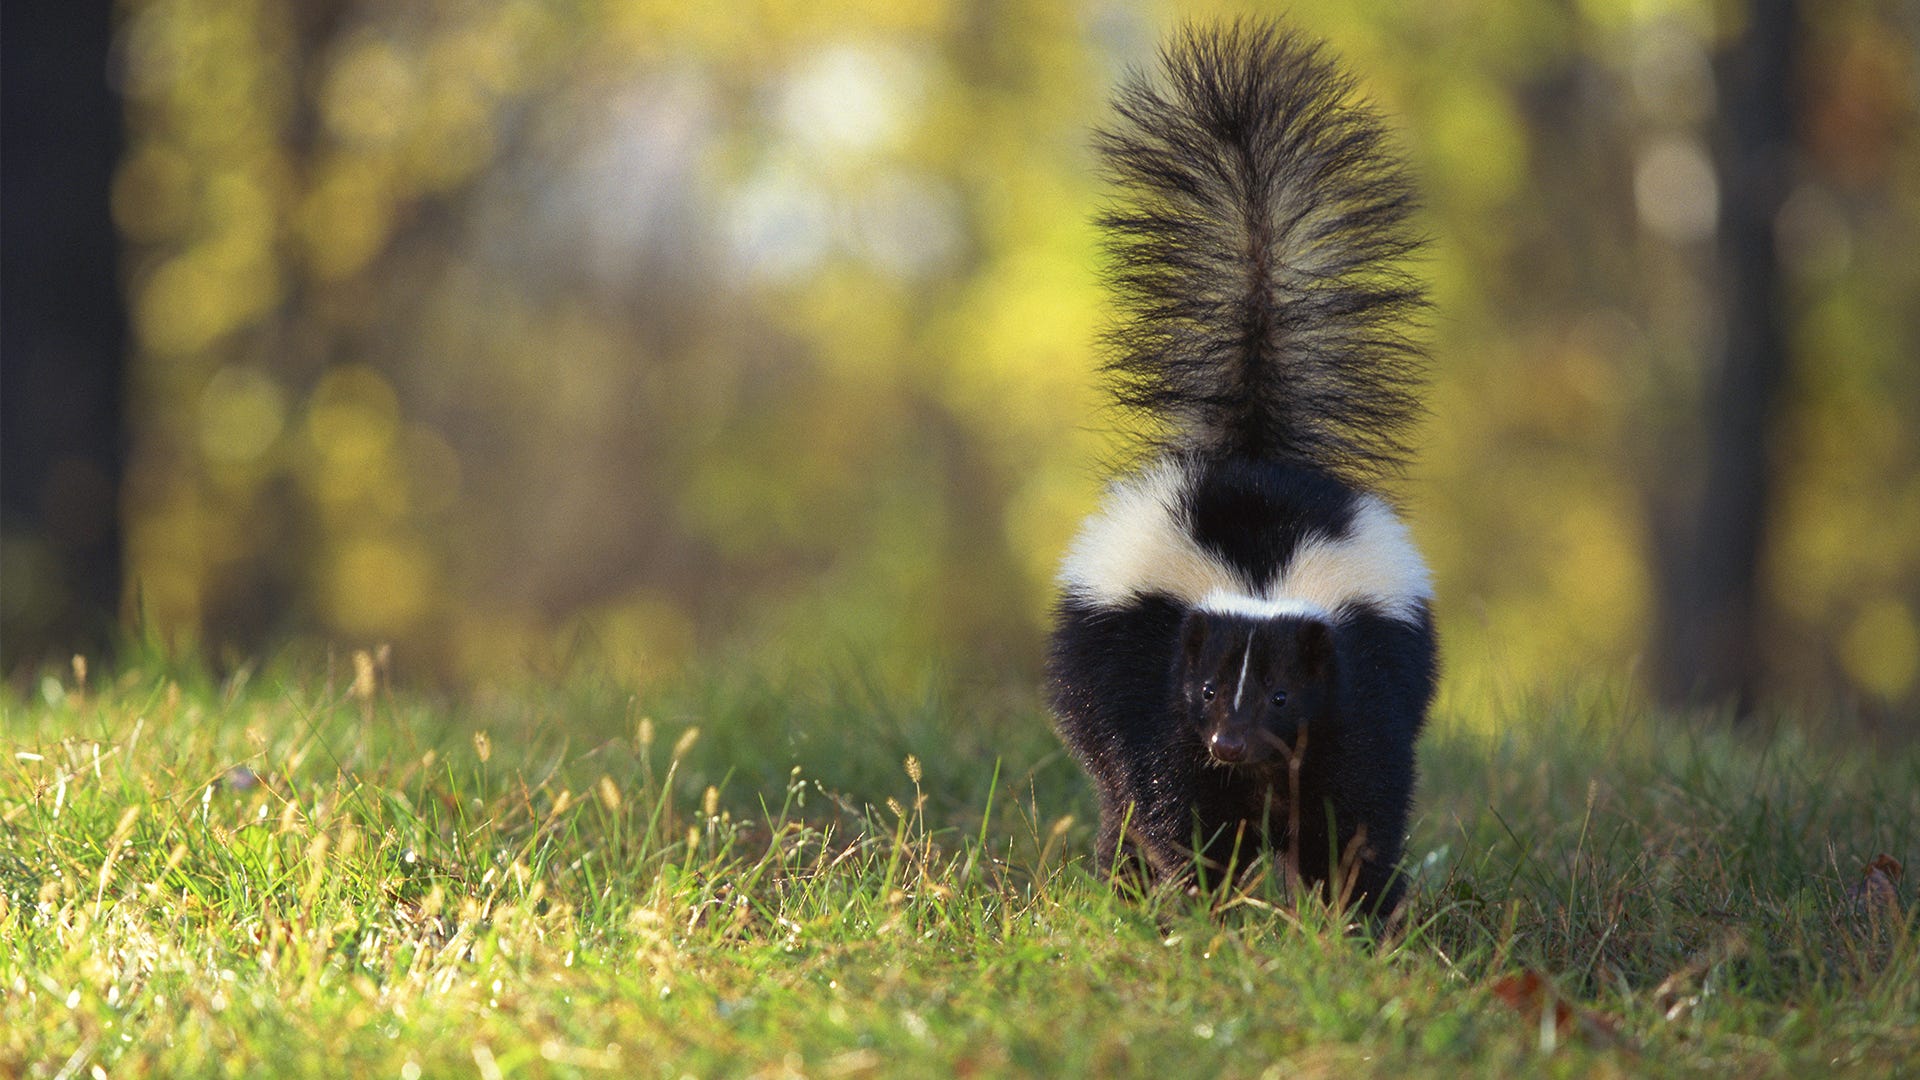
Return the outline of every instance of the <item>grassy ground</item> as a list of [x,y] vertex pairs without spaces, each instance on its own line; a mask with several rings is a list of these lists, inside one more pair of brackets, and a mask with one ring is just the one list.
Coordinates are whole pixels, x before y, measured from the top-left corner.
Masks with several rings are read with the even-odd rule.
[[390,694],[375,676],[208,678],[149,665],[112,679],[52,678],[0,702],[0,1074],[23,1075],[1051,1075],[1899,1075],[1920,1065],[1920,941],[1911,880],[1862,877],[1876,855],[1920,859],[1920,752],[1792,729],[1736,736],[1601,696],[1439,717],[1424,749],[1423,797],[1408,855],[1417,898],[1405,933],[1370,945],[1267,884],[1210,905],[1178,896],[1124,900],[1088,874],[1091,798],[1027,691],[881,694],[851,677],[696,682],[635,698],[607,680],[575,676],[538,691],[449,702]]

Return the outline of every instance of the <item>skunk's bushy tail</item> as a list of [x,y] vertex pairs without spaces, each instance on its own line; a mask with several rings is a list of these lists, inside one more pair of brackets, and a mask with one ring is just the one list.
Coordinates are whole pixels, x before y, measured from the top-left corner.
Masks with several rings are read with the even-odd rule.
[[1106,367],[1119,405],[1151,414],[1157,444],[1204,455],[1243,455],[1315,466],[1364,487],[1397,473],[1408,455],[1407,430],[1418,416],[1426,356],[1407,330],[1426,302],[1423,286],[1398,264],[1421,244],[1409,227],[1415,192],[1376,112],[1352,100],[1353,83],[1316,44],[1266,23],[1241,22],[1215,28],[1186,28],[1162,53],[1161,77],[1135,76],[1115,96],[1118,124],[1096,134],[1097,146],[1122,191],[1120,202],[1100,217],[1112,263],[1109,279],[1122,305]]

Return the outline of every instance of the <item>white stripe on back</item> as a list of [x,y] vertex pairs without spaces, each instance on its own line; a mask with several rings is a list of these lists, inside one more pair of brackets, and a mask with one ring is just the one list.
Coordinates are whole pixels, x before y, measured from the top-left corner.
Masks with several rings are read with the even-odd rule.
[[1418,623],[1432,594],[1429,573],[1407,529],[1390,506],[1374,494],[1356,494],[1351,527],[1339,538],[1314,533],[1302,538],[1281,573],[1266,581],[1253,581],[1192,540],[1180,507],[1193,477],[1179,459],[1165,459],[1111,484],[1098,509],[1085,520],[1063,563],[1060,576],[1066,595],[1079,602],[1107,608],[1120,607],[1152,594],[1167,595],[1190,606],[1257,619],[1297,616],[1331,618],[1351,603],[1367,604],[1393,619]]
[[1271,619],[1289,616],[1328,619],[1332,613],[1318,604],[1294,597],[1277,597],[1254,596],[1215,590],[1200,598],[1193,606],[1204,611],[1253,619]]

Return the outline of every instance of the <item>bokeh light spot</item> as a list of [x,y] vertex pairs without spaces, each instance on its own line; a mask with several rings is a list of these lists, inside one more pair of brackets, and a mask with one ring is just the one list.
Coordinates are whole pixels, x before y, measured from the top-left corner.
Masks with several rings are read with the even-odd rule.
[[382,537],[361,537],[347,541],[338,552],[328,582],[330,590],[329,603],[334,623],[348,633],[379,634],[401,630],[423,613],[432,590],[433,564],[427,553],[416,542]]
[[1914,613],[1905,605],[1895,600],[1882,600],[1869,605],[1855,620],[1842,641],[1841,660],[1849,675],[1861,686],[1884,699],[1895,700],[1908,693],[1920,672],[1920,627],[1916,627]]
[[268,375],[252,367],[230,366],[219,370],[209,381],[201,397],[200,443],[203,451],[211,461],[223,464],[248,464],[261,457],[275,442],[283,429],[285,417],[285,396],[278,384]]

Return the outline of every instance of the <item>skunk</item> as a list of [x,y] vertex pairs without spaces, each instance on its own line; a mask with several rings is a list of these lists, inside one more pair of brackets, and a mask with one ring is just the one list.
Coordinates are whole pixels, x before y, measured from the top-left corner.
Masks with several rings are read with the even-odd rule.
[[1423,286],[1398,265],[1420,245],[1409,224],[1416,195],[1376,113],[1353,101],[1353,84],[1315,42],[1263,22],[1182,31],[1161,54],[1161,77],[1134,76],[1115,95],[1119,123],[1094,137],[1121,199],[1100,217],[1120,309],[1105,370],[1115,399],[1143,444],[1134,468],[1113,480],[1066,554],[1046,668],[1057,732],[1094,781],[1100,805],[1097,864],[1105,876],[1121,861],[1149,880],[1211,878],[1266,849],[1332,899],[1383,917],[1398,907],[1403,889],[1397,874],[1415,779],[1415,748],[1439,674],[1429,573],[1402,520],[1378,489],[1406,465],[1408,428],[1419,418],[1426,355],[1405,330],[1427,304]]

